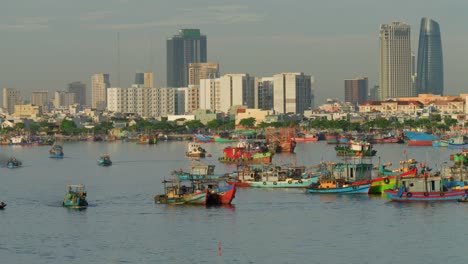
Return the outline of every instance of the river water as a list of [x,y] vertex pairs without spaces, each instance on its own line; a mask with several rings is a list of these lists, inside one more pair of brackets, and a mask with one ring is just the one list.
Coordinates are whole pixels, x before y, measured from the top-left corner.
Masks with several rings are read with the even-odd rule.
[[[382,196],[352,195],[318,195],[306,194],[301,190],[239,189],[232,206],[208,208],[193,206],[168,206],[153,203],[153,195],[163,192],[162,180],[174,170],[184,168],[192,162],[184,156],[186,142],[163,142],[156,145],[139,145],[127,142],[103,143],[82,142],[64,144],[65,159],[57,160],[48,158],[49,147],[27,147],[1,146],[2,157],[14,156],[23,161],[23,167],[16,169],[0,168],[0,198],[9,205],[0,214],[0,263],[255,263],[446,263],[466,261],[466,224],[468,220],[468,204],[455,202],[399,204],[391,202]],[[373,162],[391,162],[396,165],[407,156],[427,163],[437,170],[449,156],[451,150],[422,147],[408,148],[404,145],[376,145],[377,155]],[[279,164],[313,165],[321,161],[338,161],[332,146],[320,142],[298,144],[295,154],[278,154],[273,160]],[[60,206],[65,193],[65,184],[82,183],[86,185],[90,206],[85,210],[66,209]],[[225,145],[211,143],[204,146],[213,156],[205,161],[217,165],[216,171],[220,173],[231,171],[235,167],[218,164],[217,159]],[[100,153],[109,153],[114,163],[112,167],[100,167],[95,164]]]

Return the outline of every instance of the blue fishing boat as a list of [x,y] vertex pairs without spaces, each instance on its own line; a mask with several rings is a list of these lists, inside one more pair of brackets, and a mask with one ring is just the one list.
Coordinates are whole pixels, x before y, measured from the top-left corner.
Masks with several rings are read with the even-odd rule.
[[318,185],[314,186],[313,184],[311,188],[307,188],[307,193],[333,193],[354,194],[367,194],[369,191],[371,185],[369,181],[365,181],[361,183],[349,183],[342,179],[338,179],[334,180],[321,180]]
[[453,138],[451,141],[448,142],[448,148],[451,149],[461,149],[468,148],[468,139],[466,139],[462,136],[461,136]]
[[9,168],[17,168],[21,166],[22,164],[22,162],[18,160],[14,157],[11,157],[6,163],[6,167]]
[[62,204],[65,207],[71,208],[82,209],[86,208],[88,205],[88,203],[86,199],[87,195],[84,185],[80,184],[76,184],[78,185],[68,185],[66,186],[67,192]]
[[54,158],[59,159],[64,157],[63,148],[61,145],[54,144],[50,150],[49,149],[50,158]]
[[397,181],[396,188],[384,191],[390,200],[398,202],[419,202],[450,201],[457,201],[465,198],[467,194],[467,191],[462,189],[458,190],[454,190],[447,187],[441,177],[433,175],[424,174],[424,176],[408,178],[402,178],[400,182]]
[[318,181],[307,189],[307,193],[332,193],[355,194],[368,194],[371,185],[372,171],[373,167],[372,163],[361,163],[321,163],[323,170],[321,176]]
[[203,143],[204,142],[206,143],[211,142],[215,142],[215,141],[214,137],[210,135],[198,134],[194,134],[194,140],[197,142]]
[[215,167],[215,165],[211,165],[202,163],[197,163],[189,166],[190,170],[191,171],[185,171],[181,169],[177,171],[177,170],[173,171],[171,175],[175,175],[180,181],[194,180],[207,179],[217,179],[222,178],[226,175],[224,174],[216,174],[214,173]]
[[97,163],[100,166],[111,166],[112,164],[112,160],[111,162],[109,154],[102,154],[98,160]]

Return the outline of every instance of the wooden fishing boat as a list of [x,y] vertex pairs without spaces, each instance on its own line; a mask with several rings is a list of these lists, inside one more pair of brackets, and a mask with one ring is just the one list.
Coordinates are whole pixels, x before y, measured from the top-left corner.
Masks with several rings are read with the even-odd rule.
[[307,172],[305,166],[295,167],[284,167],[286,168],[268,166],[264,166],[260,168],[253,168],[244,166],[244,169],[235,172],[227,176],[229,178],[228,183],[232,184],[235,183],[240,187],[269,188],[305,188],[317,182],[319,174],[315,174]]
[[49,151],[50,157],[51,158],[53,158],[60,159],[64,157],[63,148],[61,145],[56,144],[55,143]]
[[215,165],[211,165],[202,163],[199,163],[195,164],[189,165],[190,171],[185,171],[181,169],[177,171],[177,170],[173,171],[172,174],[176,176],[179,180],[184,181],[196,180],[205,179],[219,179],[224,178],[225,174],[216,174],[214,173],[215,167]]
[[236,189],[236,184],[230,185],[229,184],[221,185],[221,181],[205,180],[193,180],[186,186],[184,182],[177,179],[167,181],[163,181],[164,185],[165,193],[154,197],[155,203],[168,204],[175,204],[210,205],[215,205],[230,204],[235,197]]
[[194,141],[200,143],[204,143],[215,142],[215,138],[214,140],[213,136],[209,135],[199,134],[194,134]]
[[343,179],[332,179],[330,180],[320,180],[317,184],[313,185],[309,188],[307,188],[307,193],[326,193],[355,194],[368,194],[370,186],[370,181],[354,182],[348,182]]
[[63,201],[62,204],[64,207],[82,209],[86,208],[88,205],[87,199],[86,201],[87,195],[84,185],[80,184],[76,184],[78,185],[68,185],[66,186],[67,192],[66,196]]
[[240,142],[237,147],[228,147],[223,150],[223,156],[218,158],[218,161],[224,163],[247,164],[267,164],[271,163],[273,154],[269,152],[267,148],[257,147],[259,148],[252,148],[246,145],[242,142]]
[[445,185],[443,179],[439,176],[426,173],[419,177],[412,177],[397,179],[396,188],[384,191],[392,201],[401,202],[423,202],[446,201],[455,201],[466,198],[468,190],[452,190]]
[[206,154],[206,150],[199,144],[198,143],[190,142],[187,146],[186,156],[189,157],[193,157],[204,158]]
[[317,142],[319,138],[317,135],[311,134],[298,133],[293,139],[296,142]]
[[366,194],[369,192],[372,175],[372,169],[373,165],[370,163],[364,163],[324,163],[323,170],[319,179],[318,182],[310,186],[307,190],[308,193],[328,193],[357,194]]
[[[395,187],[397,175],[391,176],[386,175],[385,177],[379,177],[371,180],[371,186],[369,192],[371,194],[383,194],[385,190],[389,189],[393,189]],[[403,172],[399,174],[398,175],[398,176],[403,177],[412,177],[417,176],[418,170],[417,168],[414,168],[409,171]]]
[[337,156],[353,156],[362,157],[375,156],[375,155],[377,151],[373,150],[373,146],[371,143],[364,141],[351,141],[349,144],[336,146],[335,149]]
[[12,157],[8,159],[6,163],[6,167],[9,168],[17,168],[22,166],[22,162],[15,158],[16,157]]
[[112,161],[110,159],[110,155],[108,154],[102,154],[99,158],[97,162],[98,165],[101,166],[106,166],[104,167],[110,166],[112,165]]

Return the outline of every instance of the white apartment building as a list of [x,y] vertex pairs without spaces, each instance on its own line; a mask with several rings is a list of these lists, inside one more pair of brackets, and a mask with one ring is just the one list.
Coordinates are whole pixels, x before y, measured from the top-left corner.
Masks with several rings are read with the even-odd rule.
[[31,95],[30,100],[31,104],[38,106],[42,106],[44,110],[49,103],[48,92],[49,91],[33,91]]
[[123,113],[133,113],[146,118],[155,117],[167,117],[168,115],[181,114],[185,113],[187,88],[146,88],[135,86],[130,88],[109,88],[107,94],[107,107],[108,111]]
[[273,106],[276,113],[287,114],[287,113],[302,114],[312,106],[312,83],[310,75],[305,75],[301,72],[297,72],[295,73],[281,73],[273,76]]
[[7,109],[8,114],[13,114],[15,109],[15,105],[21,103],[21,95],[20,91],[12,88],[3,88],[3,108]]

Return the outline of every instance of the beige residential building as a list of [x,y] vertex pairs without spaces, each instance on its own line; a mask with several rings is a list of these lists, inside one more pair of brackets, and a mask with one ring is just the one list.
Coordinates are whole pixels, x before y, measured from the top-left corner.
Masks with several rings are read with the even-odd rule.
[[53,102],[55,110],[56,109],[68,109],[70,105],[75,104],[75,93],[63,91],[56,91],[54,94],[54,98]]
[[8,114],[13,114],[14,112],[14,107],[15,105],[20,103],[21,101],[21,95],[20,91],[12,88],[3,88],[3,108],[5,108],[7,110]]
[[281,73],[273,76],[273,106],[276,113],[287,114],[287,113],[302,114],[312,107],[312,79],[310,75],[306,75],[300,71],[295,73]]
[[380,93],[379,100],[385,100],[400,97],[408,97],[416,95],[415,87],[413,86],[412,75],[412,61],[410,35],[410,26],[403,22],[393,22],[390,24],[384,24],[380,25]]
[[364,113],[376,112],[380,112],[384,114],[404,114],[411,115],[416,114],[417,111],[423,109],[424,105],[418,101],[369,101],[359,105],[359,112]]
[[42,116],[42,106],[39,106],[31,104],[16,104],[14,107],[14,111],[13,116],[21,118],[24,118],[35,119],[41,116]]
[[200,108],[200,101],[199,97],[200,89],[199,85],[189,85],[189,86],[187,89],[187,97],[186,101],[187,105],[186,112],[191,113],[196,110]]
[[42,106],[43,111],[47,106],[49,104],[49,100],[48,91],[33,91],[31,95],[30,100],[31,104],[38,106]]
[[91,103],[92,108],[94,108],[98,110],[103,110],[106,108],[107,102],[107,89],[110,87],[109,74],[98,73],[100,74],[95,74],[93,75],[91,80],[92,92],[92,105]]
[[218,78],[219,76],[219,64],[217,63],[211,62],[208,62],[204,63],[189,63],[188,68],[188,84],[189,86],[194,85],[199,85],[201,79],[209,79]]

